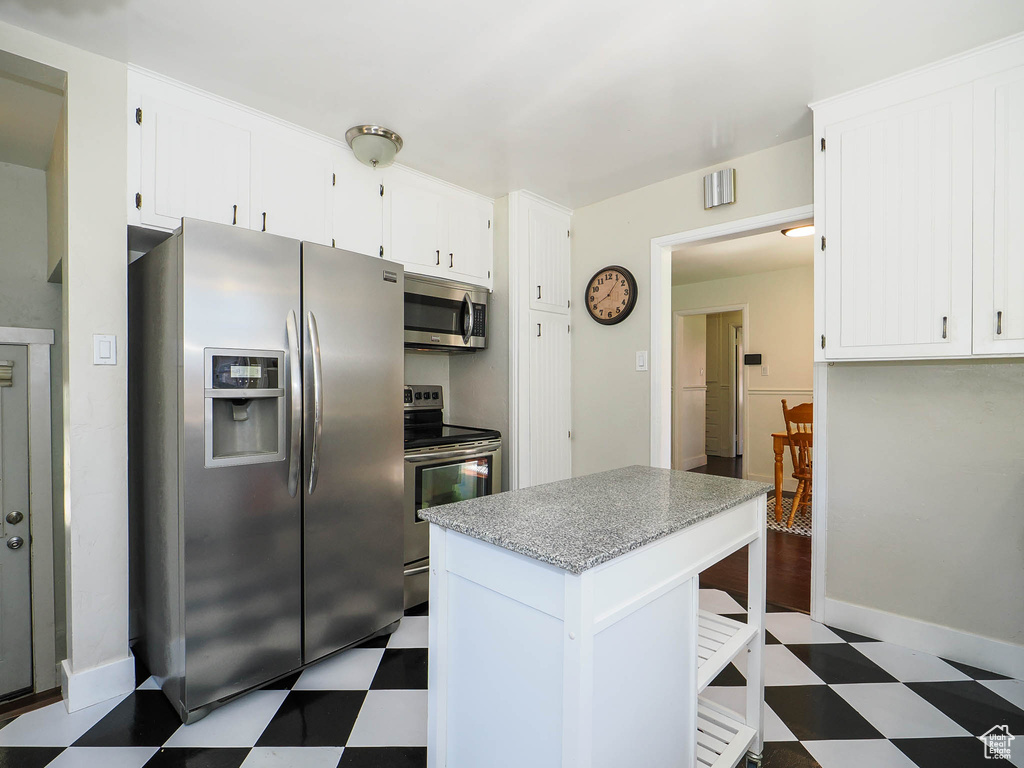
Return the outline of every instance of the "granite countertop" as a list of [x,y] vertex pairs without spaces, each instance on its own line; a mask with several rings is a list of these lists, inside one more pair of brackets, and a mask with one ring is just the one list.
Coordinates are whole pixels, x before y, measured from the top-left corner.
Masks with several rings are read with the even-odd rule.
[[763,483],[638,465],[421,510],[420,519],[578,574],[770,491],[774,486]]

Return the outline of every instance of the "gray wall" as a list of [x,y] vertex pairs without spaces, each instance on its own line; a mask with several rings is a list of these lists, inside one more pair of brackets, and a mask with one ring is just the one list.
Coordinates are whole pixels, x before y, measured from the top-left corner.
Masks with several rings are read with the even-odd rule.
[[507,490],[509,482],[509,453],[508,442],[509,420],[509,304],[508,243],[508,196],[495,200],[494,213],[494,277],[493,292],[489,300],[488,323],[488,349],[469,354],[452,354],[450,358],[450,396],[447,417],[450,422],[501,430],[502,436],[502,490]]
[[1024,588],[1024,363],[1005,361],[837,364],[828,368],[828,470],[829,486],[827,592],[828,597],[1011,643],[1024,644],[1024,615],[1020,606]]
[[51,423],[54,534],[55,600],[55,616],[58,659],[63,657],[65,646],[65,584],[64,551],[61,359],[61,285],[48,282],[47,198],[46,173],[41,170],[0,163],[0,326],[53,329],[56,341],[51,348]]

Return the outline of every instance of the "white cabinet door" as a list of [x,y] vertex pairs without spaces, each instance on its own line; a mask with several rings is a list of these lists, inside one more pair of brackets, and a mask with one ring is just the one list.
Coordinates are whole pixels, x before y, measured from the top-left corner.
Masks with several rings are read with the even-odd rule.
[[975,145],[974,292],[974,353],[979,354],[1024,354],[1024,66],[978,82],[975,88]]
[[530,310],[530,353],[529,426],[530,461],[528,484],[535,485],[565,479],[571,476],[570,429],[571,399],[570,388],[570,338],[568,317],[561,314]]
[[335,153],[335,182],[333,196],[334,223],[333,238],[336,247],[372,256],[380,256],[383,246],[383,196],[381,190],[382,179],[381,172],[361,163],[347,150],[338,147]]
[[442,254],[442,196],[439,190],[425,179],[400,167],[392,167],[385,172],[384,185],[384,217],[385,231],[384,256],[407,266],[413,273],[441,275],[442,263],[447,270],[449,264],[447,253]]
[[253,137],[252,204],[250,228],[327,245],[331,245],[333,218],[332,181],[333,166],[332,145],[301,134],[269,128]]
[[171,229],[179,227],[183,216],[220,223],[247,225],[249,220],[249,197],[250,131],[204,115],[202,103],[197,108],[188,102],[200,99],[187,93],[176,99],[171,92],[167,99],[144,95],[140,99],[142,112],[141,135],[141,201],[140,220],[143,225]]
[[937,357],[967,355],[971,353],[972,193],[972,86],[966,85],[827,126],[825,163],[825,358],[831,359]]
[[549,207],[532,202],[527,206],[530,289],[530,308],[568,314],[570,294],[570,259],[569,236],[570,219],[569,215]]
[[[493,235],[491,224],[494,205],[475,196],[453,193],[445,197],[448,263],[452,278],[488,287],[492,285],[491,273],[493,262]],[[442,250],[442,263],[444,254]]]

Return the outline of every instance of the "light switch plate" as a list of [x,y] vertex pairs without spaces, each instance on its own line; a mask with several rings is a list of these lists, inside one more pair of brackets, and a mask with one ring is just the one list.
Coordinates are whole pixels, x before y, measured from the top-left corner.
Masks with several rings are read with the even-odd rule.
[[116,365],[116,335],[106,335],[94,334],[94,365]]
[[763,376],[768,376],[769,374],[769,367],[767,364],[763,364],[760,368],[762,377]]
[[648,362],[647,351],[636,351],[636,371],[648,371]]

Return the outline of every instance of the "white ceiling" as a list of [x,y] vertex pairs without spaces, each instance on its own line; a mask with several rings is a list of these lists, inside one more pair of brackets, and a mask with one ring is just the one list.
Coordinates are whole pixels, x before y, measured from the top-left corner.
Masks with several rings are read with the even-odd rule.
[[0,162],[46,170],[50,158],[55,132],[63,102],[63,95],[59,90],[39,86],[17,77],[10,77],[0,72],[0,105],[16,105],[16,109],[0,108]]
[[814,237],[791,238],[781,235],[781,228],[763,233],[714,242],[679,246],[672,250],[672,285],[687,284],[813,265]]
[[377,2],[245,0],[0,0],[0,19],[101,54],[148,68],[340,139],[353,123],[376,122],[397,130],[405,140],[402,163],[492,196],[523,187],[576,207],[811,133],[811,122],[806,104],[1024,29],[1024,4],[1017,0],[739,0],[518,0],[511,2],[452,0]]

